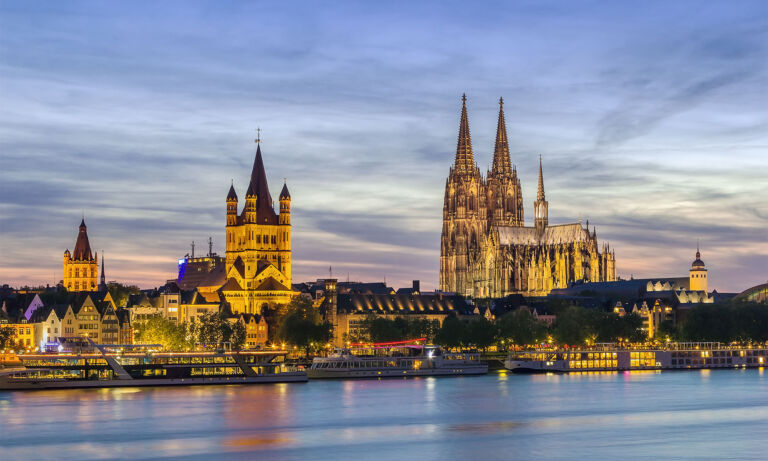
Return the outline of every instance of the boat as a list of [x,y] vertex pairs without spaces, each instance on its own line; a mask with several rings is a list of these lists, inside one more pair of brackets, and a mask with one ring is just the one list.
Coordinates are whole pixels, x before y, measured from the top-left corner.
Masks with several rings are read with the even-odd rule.
[[455,376],[487,374],[488,364],[482,361],[478,353],[451,353],[438,346],[403,345],[395,347],[390,346],[363,348],[357,349],[357,354],[353,353],[354,349],[339,348],[326,357],[315,357],[307,373],[309,379],[348,378],[378,378],[432,376]]
[[510,371],[524,373],[644,370],[703,369],[740,368],[765,367],[768,362],[768,347],[739,347],[723,345],[719,343],[709,342],[705,343],[672,343],[662,348],[623,348],[609,345],[583,349],[557,350],[546,349],[512,352],[505,362],[505,368]]
[[136,352],[134,346],[127,352],[118,350],[112,353],[108,346],[94,345],[94,352],[68,352],[19,355],[21,366],[0,371],[0,390],[79,388],[98,388],[152,386],[238,384],[304,382],[308,380],[306,372],[284,363],[286,351],[257,351],[229,352],[221,350],[206,352]]

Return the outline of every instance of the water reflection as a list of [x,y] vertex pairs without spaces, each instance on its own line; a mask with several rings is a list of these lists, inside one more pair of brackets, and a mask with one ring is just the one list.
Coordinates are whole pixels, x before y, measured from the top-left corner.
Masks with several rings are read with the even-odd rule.
[[350,459],[373,458],[433,460],[498,458],[505,452],[523,458],[570,459],[614,459],[632,456],[663,459],[692,457],[758,459],[764,454],[761,441],[768,438],[768,388],[763,369],[677,372],[590,372],[574,374],[518,375],[499,372],[480,377],[399,380],[323,381],[301,384],[167,388],[140,388],[0,393],[1,459],[52,458],[102,459],[117,458],[178,457],[258,459]]

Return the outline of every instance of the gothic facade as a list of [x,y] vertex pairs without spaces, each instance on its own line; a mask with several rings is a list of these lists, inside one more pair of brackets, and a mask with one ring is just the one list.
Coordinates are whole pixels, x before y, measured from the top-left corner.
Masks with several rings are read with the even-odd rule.
[[545,295],[554,288],[564,288],[572,281],[616,281],[615,254],[604,244],[600,252],[595,230],[591,231],[580,223],[548,225],[548,203],[545,198],[542,166],[540,158],[537,199],[534,203],[534,226],[525,226],[522,193],[516,167],[511,164],[503,108],[503,98],[500,105],[492,167],[483,177],[474,160],[466,106],[466,97],[463,95],[460,125],[455,163],[450,169],[445,188],[441,243],[440,290],[475,297],[499,297],[515,293],[533,296]]

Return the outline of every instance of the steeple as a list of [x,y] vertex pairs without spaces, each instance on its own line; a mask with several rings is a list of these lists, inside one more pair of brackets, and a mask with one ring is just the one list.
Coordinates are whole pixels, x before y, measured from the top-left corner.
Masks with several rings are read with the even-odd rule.
[[79,231],[74,250],[72,254],[72,259],[78,261],[89,260],[87,261],[93,260],[93,256],[91,250],[87,233],[87,228],[84,222],[84,218],[83,218],[79,227]]
[[511,165],[505,120],[503,108],[503,98],[499,98],[499,105],[500,107],[499,112],[496,137],[494,152],[492,172],[495,175],[509,175],[511,172]]
[[539,175],[538,184],[537,200],[534,203],[534,222],[535,226],[539,231],[543,231],[548,225],[548,203],[545,198],[543,180],[542,160],[540,155]]
[[246,198],[256,196],[256,213],[259,224],[277,224],[277,216],[274,211],[272,199],[269,190],[260,147],[260,140],[258,138],[256,155],[246,196]]
[[538,183],[537,200],[540,201],[544,201],[545,199],[544,186],[543,180],[542,161],[541,154],[540,156],[540,161],[539,170]]
[[454,170],[461,173],[467,173],[473,171],[475,165],[472,148],[466,105],[466,95],[462,94],[462,108],[460,126]]
[[107,287],[105,278],[104,259],[104,252],[102,249],[101,268],[99,290],[100,291],[106,291]]

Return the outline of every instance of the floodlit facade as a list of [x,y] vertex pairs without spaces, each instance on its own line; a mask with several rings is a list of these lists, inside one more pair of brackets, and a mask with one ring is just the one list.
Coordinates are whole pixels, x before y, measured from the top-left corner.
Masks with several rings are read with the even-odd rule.
[[525,227],[521,185],[510,159],[502,100],[500,105],[492,169],[483,177],[474,160],[466,106],[466,97],[463,95],[459,134],[455,161],[449,172],[445,188],[441,242],[440,287],[442,291],[477,297],[500,297],[516,293],[532,296],[545,296],[553,289],[567,287],[569,282],[581,280],[595,282],[616,280],[615,254],[605,244],[599,249],[596,233],[580,223],[550,225],[548,221],[548,203],[545,197],[542,164],[540,158],[537,199],[534,203],[534,227]]
[[64,252],[63,259],[63,276],[62,278],[64,286],[69,292],[88,291],[95,291],[97,287],[98,254],[92,254],[89,242],[86,226],[83,219],[79,227],[79,231],[74,250],[71,254],[68,249]]

